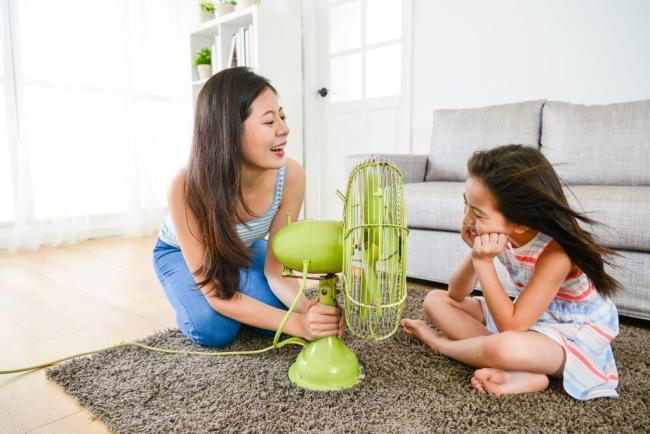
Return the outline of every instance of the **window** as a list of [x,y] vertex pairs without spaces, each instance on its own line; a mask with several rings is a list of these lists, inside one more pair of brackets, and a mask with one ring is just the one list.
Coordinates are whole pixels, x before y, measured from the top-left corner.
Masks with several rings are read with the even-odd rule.
[[[22,226],[49,224],[64,219],[93,216],[95,225],[105,217],[144,215],[151,209],[164,210],[166,188],[170,178],[186,161],[192,130],[191,64],[188,41],[192,15],[196,15],[196,4],[182,0],[131,0],[124,2],[105,0],[61,1],[41,0],[0,0],[3,7],[2,28],[12,38],[4,38],[0,53],[2,69],[0,95],[0,219],[10,225],[18,218]],[[19,214],[14,211],[13,190],[21,207]],[[7,74],[14,74],[16,80],[5,80]],[[149,226],[159,224],[157,214]]]
[[353,1],[333,2],[330,8],[329,30],[330,36],[330,82],[333,90],[331,102],[341,102],[398,95],[402,94],[402,2],[393,0],[351,0]]

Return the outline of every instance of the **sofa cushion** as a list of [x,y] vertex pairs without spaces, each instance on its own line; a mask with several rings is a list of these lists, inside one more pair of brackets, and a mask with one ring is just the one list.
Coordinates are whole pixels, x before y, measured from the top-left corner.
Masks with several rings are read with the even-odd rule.
[[466,162],[475,150],[495,147],[507,144],[521,144],[539,147],[541,123],[541,112],[544,100],[524,102],[468,109],[447,109],[435,110],[433,116],[433,133],[425,181],[463,181],[466,176]]
[[555,167],[559,175],[569,184],[634,185],[650,185],[650,116],[650,100],[632,102],[589,106],[549,101],[543,107],[541,150]]
[[359,164],[363,163],[376,156],[393,164],[399,169],[403,176],[403,183],[420,183],[424,181],[425,173],[427,162],[427,155],[423,154],[352,154],[344,156],[344,162],[346,173],[346,178],[348,178],[352,170]]
[[650,214],[650,186],[609,186],[575,185],[569,187],[573,194],[566,190],[566,196],[573,208],[587,214],[587,216],[603,224],[595,226],[593,230],[600,242],[608,247],[629,250],[650,251],[650,226],[647,221]]
[[405,184],[406,208],[407,223],[409,228],[436,229],[436,230],[459,231],[463,214],[463,194],[465,187],[465,182],[428,182],[424,183]]
[[[650,226],[647,221],[650,211],[650,187],[642,186],[607,186],[575,185],[564,191],[572,207],[601,223],[591,229],[603,245],[613,248],[629,250],[650,251]],[[404,184],[406,200],[407,223],[409,228],[451,231],[459,231],[463,213],[463,194],[465,186],[464,182],[439,182]]]

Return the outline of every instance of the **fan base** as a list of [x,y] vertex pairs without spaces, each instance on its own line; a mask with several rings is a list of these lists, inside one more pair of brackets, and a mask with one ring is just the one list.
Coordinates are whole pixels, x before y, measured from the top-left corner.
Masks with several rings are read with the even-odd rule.
[[355,354],[347,347],[342,339],[333,336],[318,339],[310,343],[301,351],[296,360],[289,370],[289,379],[296,385],[304,389],[322,391],[332,391],[350,388],[356,385],[363,377],[361,367]]

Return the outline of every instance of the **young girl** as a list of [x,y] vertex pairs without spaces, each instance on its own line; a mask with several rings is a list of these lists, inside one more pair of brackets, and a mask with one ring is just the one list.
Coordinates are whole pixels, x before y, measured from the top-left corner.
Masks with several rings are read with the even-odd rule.
[[[233,342],[243,323],[268,336],[277,328],[298,291],[298,280],[281,278],[282,266],[267,247],[266,234],[272,239],[275,233],[287,224],[287,211],[297,218],[301,209],[305,188],[305,172],[297,162],[284,156],[289,130],[275,90],[268,81],[245,68],[234,68],[221,71],[205,83],[197,99],[193,141],[187,167],[174,176],[168,191],[169,214],[163,222],[153,254],[154,268],[167,297],[175,310],[178,327],[192,342],[207,346],[224,346]],[[311,339],[342,333],[342,317],[337,308],[303,299],[283,329],[287,334]]]
[[[530,147],[510,145],[475,153],[468,162],[468,176],[465,186],[465,207],[461,236],[472,251],[450,278],[448,291],[436,290],[429,293],[424,302],[424,313],[441,333],[436,333],[422,321],[404,319],[401,324],[407,333],[418,338],[435,351],[479,369],[474,372],[471,383],[478,391],[495,395],[541,391],[547,388],[550,376],[562,378],[564,388],[570,396],[582,400],[603,397],[617,397],[618,375],[610,343],[618,333],[618,316],[616,308],[609,298],[619,287],[618,282],[605,272],[604,267],[613,251],[598,244],[591,233],[582,229],[577,220],[590,224],[596,223],[571,209],[566,199],[558,175],[540,151]],[[519,294],[514,302],[508,297],[497,276],[493,261],[495,256],[504,264]],[[468,297],[479,280],[484,297]]]

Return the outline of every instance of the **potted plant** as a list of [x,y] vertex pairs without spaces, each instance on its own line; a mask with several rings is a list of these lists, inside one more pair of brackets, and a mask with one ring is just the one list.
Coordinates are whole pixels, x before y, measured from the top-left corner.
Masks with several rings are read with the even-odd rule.
[[211,52],[210,48],[204,48],[196,53],[194,64],[197,66],[197,70],[198,74],[200,80],[205,80],[211,77],[212,73],[211,62]]
[[235,6],[238,2],[235,0],[220,0],[215,6],[215,11],[217,16],[222,16],[232,12],[235,10]]
[[200,22],[202,23],[211,20],[215,18],[215,6],[212,0],[205,1],[201,1],[199,4],[200,12]]

